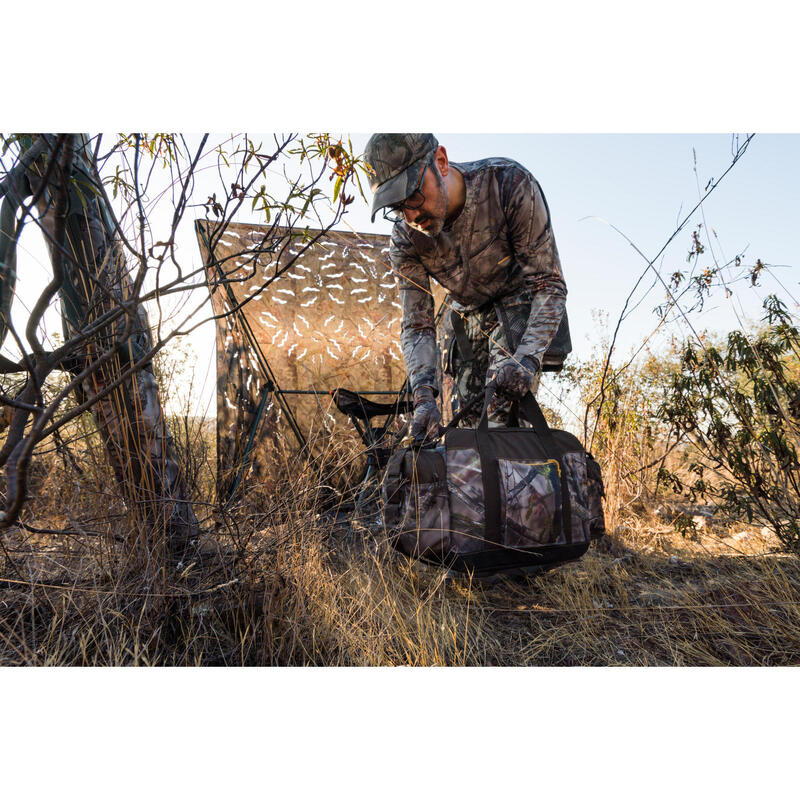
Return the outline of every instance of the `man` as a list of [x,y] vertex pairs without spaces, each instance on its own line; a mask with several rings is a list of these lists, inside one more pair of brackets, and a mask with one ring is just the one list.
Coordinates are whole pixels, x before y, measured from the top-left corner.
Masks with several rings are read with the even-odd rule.
[[492,158],[466,163],[450,163],[445,149],[432,134],[373,134],[366,147],[366,160],[374,171],[369,182],[373,192],[372,221],[380,210],[394,223],[389,257],[398,281],[402,308],[401,342],[414,402],[414,415],[410,432],[417,438],[437,436],[441,415],[436,403],[436,339],[433,301],[428,278],[432,277],[449,291],[451,336],[443,368],[454,377],[454,411],[483,392],[485,385],[494,381],[498,400],[489,411],[493,422],[506,423],[511,402],[536,389],[544,357],[564,317],[566,288],[552,231],[547,205],[538,183],[524,167],[510,159]]

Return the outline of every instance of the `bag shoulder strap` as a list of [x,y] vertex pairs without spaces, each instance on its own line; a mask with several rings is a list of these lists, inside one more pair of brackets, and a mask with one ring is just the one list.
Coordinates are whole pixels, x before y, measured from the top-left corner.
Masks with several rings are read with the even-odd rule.
[[475,356],[473,348],[465,329],[462,318],[455,310],[450,310],[450,316],[451,324],[454,332],[456,341],[461,359],[466,362],[470,362],[474,360]]

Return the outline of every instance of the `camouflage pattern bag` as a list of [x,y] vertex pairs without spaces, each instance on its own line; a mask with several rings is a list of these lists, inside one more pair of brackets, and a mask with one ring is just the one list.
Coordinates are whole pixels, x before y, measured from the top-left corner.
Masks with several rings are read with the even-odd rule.
[[566,431],[550,430],[532,394],[520,403],[520,412],[533,427],[488,428],[486,406],[476,429],[449,428],[444,435],[444,445],[433,448],[406,448],[395,453],[388,464],[383,484],[384,518],[393,544],[405,554],[441,563],[457,570],[481,574],[535,569],[579,558],[588,548],[591,538],[603,533],[602,482],[598,464],[588,455],[576,437]]
[[445,557],[450,549],[450,535],[451,527],[445,464],[445,447],[439,446],[434,449],[409,447],[396,451],[388,461],[382,487],[385,522],[391,530],[392,544],[399,550],[410,556]]

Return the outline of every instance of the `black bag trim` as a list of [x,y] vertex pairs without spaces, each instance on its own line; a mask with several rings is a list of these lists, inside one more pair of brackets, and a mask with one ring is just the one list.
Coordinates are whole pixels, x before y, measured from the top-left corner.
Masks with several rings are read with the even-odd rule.
[[488,428],[488,407],[494,394],[494,389],[487,389],[483,410],[477,427],[474,432],[475,444],[479,454],[484,492],[484,534],[487,541],[499,544],[501,537],[501,506],[499,472],[496,452]]
[[476,553],[462,554],[449,553],[445,556],[439,558],[428,555],[421,556],[421,560],[449,568],[459,572],[472,572],[476,574],[499,572],[516,568],[541,567],[562,563],[580,558],[589,549],[589,542],[579,544],[542,546],[535,549],[492,547]]

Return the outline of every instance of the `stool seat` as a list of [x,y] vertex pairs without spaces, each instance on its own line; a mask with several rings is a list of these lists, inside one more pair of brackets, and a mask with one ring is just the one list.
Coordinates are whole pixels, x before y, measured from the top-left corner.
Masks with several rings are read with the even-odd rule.
[[338,409],[347,416],[354,417],[363,421],[368,421],[376,416],[403,414],[411,412],[413,408],[413,402],[406,400],[400,400],[390,403],[376,403],[353,391],[340,388],[330,391]]

